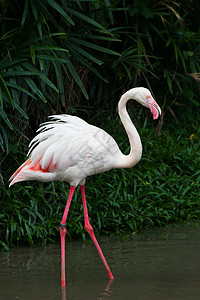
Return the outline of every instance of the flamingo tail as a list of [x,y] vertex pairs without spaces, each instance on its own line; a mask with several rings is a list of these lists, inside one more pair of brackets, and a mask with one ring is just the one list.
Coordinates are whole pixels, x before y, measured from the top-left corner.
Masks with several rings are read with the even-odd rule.
[[52,180],[52,174],[48,171],[50,171],[51,164],[48,165],[46,169],[42,169],[40,162],[41,160],[40,158],[38,161],[34,162],[29,158],[20,166],[10,178],[9,181],[11,181],[9,187],[18,182],[24,181],[27,180],[34,180],[47,181]]

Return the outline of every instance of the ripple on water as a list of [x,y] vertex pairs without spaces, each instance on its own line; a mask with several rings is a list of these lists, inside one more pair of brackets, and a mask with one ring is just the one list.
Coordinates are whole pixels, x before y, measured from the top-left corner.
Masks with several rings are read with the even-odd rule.
[[115,277],[114,281],[109,283],[104,267],[93,244],[83,245],[82,241],[74,242],[66,242],[66,270],[67,282],[66,297],[61,293],[60,284],[60,245],[56,244],[45,247],[32,248],[22,247],[13,249],[8,253],[0,253],[0,300],[7,300],[16,299],[33,300],[59,299],[66,300],[112,299],[114,300],[143,299],[168,300],[183,299],[192,300],[199,299],[200,283],[199,267],[200,263],[200,230],[198,226],[194,227],[185,226],[157,231],[150,231],[143,234],[139,234],[124,240],[104,238],[104,239],[99,238],[100,244]]

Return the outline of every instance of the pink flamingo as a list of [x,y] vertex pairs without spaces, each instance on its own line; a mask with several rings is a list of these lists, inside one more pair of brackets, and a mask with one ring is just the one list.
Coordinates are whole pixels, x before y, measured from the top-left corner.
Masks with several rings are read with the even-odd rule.
[[78,117],[69,115],[58,115],[50,116],[51,120],[41,125],[36,136],[31,142],[29,146],[28,158],[17,170],[10,178],[11,181],[10,186],[17,182],[26,180],[55,181],[64,181],[70,183],[70,190],[60,227],[61,243],[61,285],[65,287],[65,248],[66,220],[73,195],[76,187],[80,185],[84,213],[85,227],[96,247],[102,260],[110,279],[114,278],[94,234],[93,228],[90,224],[88,216],[85,192],[85,185],[86,177],[98,173],[107,171],[114,168],[128,168],[132,167],[140,160],[142,152],[142,145],[139,135],[128,114],[126,108],[127,102],[131,99],[135,100],[144,106],[149,108],[152,114],[154,119],[157,119],[161,113],[161,109],[153,98],[149,90],[142,87],[137,87],[130,90],[123,94],[118,104],[118,110],[121,121],[127,133],[130,144],[130,152],[127,156],[122,153],[114,139],[105,131],[86,122]]

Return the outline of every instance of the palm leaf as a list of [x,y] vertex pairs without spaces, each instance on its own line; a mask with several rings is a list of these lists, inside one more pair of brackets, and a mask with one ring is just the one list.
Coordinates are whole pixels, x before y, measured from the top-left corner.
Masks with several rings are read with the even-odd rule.
[[108,35],[112,35],[111,32],[104,27],[99,23],[87,16],[86,15],[79,12],[73,9],[69,8],[67,10],[73,15],[86,22],[101,30],[102,32],[108,34]]
[[8,153],[9,148],[8,141],[8,137],[5,129],[2,125],[1,123],[0,126],[0,130],[2,133],[2,135],[4,139],[4,142],[3,140],[1,136],[1,134],[0,137],[1,137],[0,142],[1,147],[4,152],[4,148],[3,145],[7,146],[6,147],[6,152]]
[[20,91],[26,94],[31,97],[31,98],[36,99],[36,97],[26,89],[20,86],[15,83],[9,81],[5,81],[6,85],[10,87]]
[[90,60],[99,65],[101,65],[104,63],[92,55],[88,52],[79,47],[74,44],[66,43],[67,48],[70,50],[70,54],[71,52],[74,56],[76,54],[74,53],[79,53],[83,56]]
[[73,21],[69,16],[57,2],[53,0],[47,0],[47,3],[54,9],[59,12],[61,16],[62,15],[71,25],[75,25]]
[[22,63],[22,66],[26,68],[32,72],[36,75],[38,75],[42,80],[43,81],[50,87],[58,93],[59,93],[59,92],[55,85],[41,72],[36,68],[33,66],[27,63]]
[[25,0],[25,2],[23,14],[22,18],[21,25],[24,25],[25,22],[28,14],[28,0]]
[[77,73],[73,65],[68,57],[64,55],[66,58],[64,59],[68,60],[67,68],[69,71],[71,75],[74,79],[77,84],[80,88],[82,92],[86,98],[87,99],[89,98],[84,86],[83,83]]
[[54,61],[52,62],[55,70],[57,82],[57,87],[58,85],[59,92],[61,99],[62,104],[64,107],[65,103],[65,95],[63,82],[62,71],[61,66],[59,62],[54,62]]
[[2,76],[1,75],[0,73],[0,84],[1,90],[5,92],[5,94],[9,100],[12,107],[14,107],[14,104],[13,99],[7,86]]
[[75,38],[70,38],[71,41],[75,42],[80,45],[82,45],[88,48],[89,48],[105,53],[113,55],[120,56],[120,54],[114,51],[104,47],[100,46],[96,44]]
[[5,122],[12,131],[13,127],[9,119],[8,118],[7,114],[5,112],[1,106],[0,109],[0,115]]

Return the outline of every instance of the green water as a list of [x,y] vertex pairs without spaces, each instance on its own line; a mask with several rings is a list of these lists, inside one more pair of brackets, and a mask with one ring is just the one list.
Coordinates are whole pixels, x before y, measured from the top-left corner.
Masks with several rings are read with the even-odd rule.
[[73,300],[107,299],[112,300],[139,300],[146,299],[151,300],[200,299],[200,227],[181,226],[169,229],[148,232],[131,237],[126,240],[103,238],[98,239],[106,257],[115,278],[113,282],[108,281],[107,274],[96,250],[92,243],[83,246],[82,241],[76,242],[66,242],[66,271],[67,283],[66,290],[61,291],[60,284],[60,244],[55,244],[47,247],[33,248],[26,248],[22,247],[13,249],[8,253],[0,253],[0,300]]

